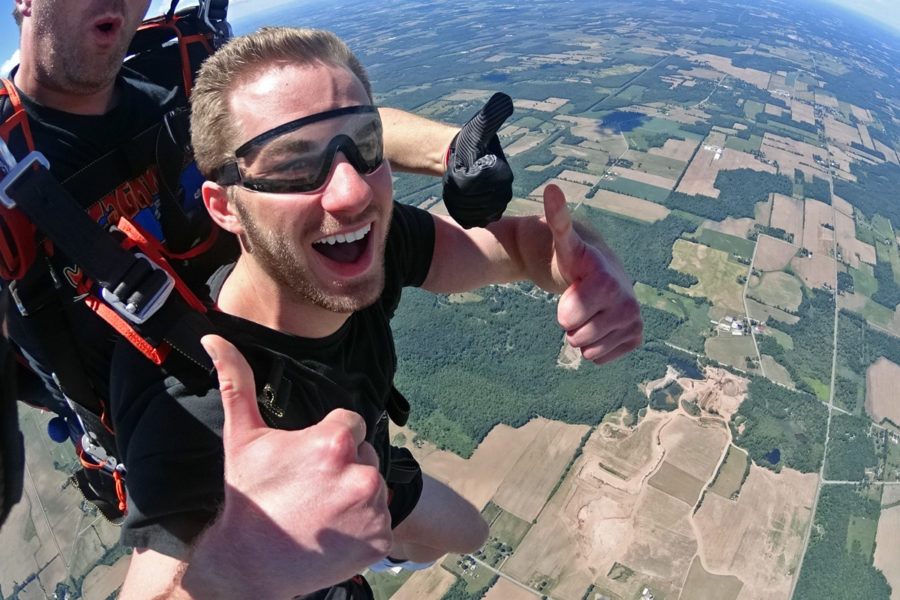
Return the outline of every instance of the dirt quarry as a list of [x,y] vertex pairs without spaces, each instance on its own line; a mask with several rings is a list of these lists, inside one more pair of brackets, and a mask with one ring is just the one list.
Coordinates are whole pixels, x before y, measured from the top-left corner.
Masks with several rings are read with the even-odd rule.
[[[498,425],[467,461],[423,443],[409,444],[425,469],[483,507],[491,500],[495,510],[519,517],[524,528],[511,555],[499,567],[505,577],[485,596],[491,600],[547,596],[559,600],[582,600],[587,589],[612,598],[637,598],[646,586],[659,598],[714,597],[718,600],[759,600],[786,597],[800,557],[815,492],[815,475],[802,475],[786,468],[780,475],[751,465],[746,482],[736,476],[726,496],[708,491],[733,444],[727,423],[746,396],[748,380],[721,369],[706,367],[701,381],[682,377],[672,368],[663,378],[643,386],[647,394],[675,380],[684,389],[680,399],[700,406],[700,414],[689,414],[681,404],[671,411],[642,410],[640,416],[621,411],[606,416],[575,453],[587,428],[537,419],[518,429]],[[395,597],[438,599],[449,586],[448,579],[415,575]],[[533,596],[528,588],[542,587]]]

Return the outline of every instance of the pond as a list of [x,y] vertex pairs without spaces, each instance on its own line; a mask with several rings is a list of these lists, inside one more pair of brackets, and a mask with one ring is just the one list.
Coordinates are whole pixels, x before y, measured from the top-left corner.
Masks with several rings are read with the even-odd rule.
[[696,363],[692,361],[681,359],[669,358],[669,363],[674,367],[683,373],[684,376],[691,379],[700,380],[704,379],[704,377]]

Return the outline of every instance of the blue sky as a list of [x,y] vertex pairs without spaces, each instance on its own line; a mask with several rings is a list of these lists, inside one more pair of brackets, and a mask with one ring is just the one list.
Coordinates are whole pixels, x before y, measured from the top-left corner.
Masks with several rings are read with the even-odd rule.
[[[896,0],[816,0],[845,7],[875,18],[884,23],[891,26],[900,34],[900,1]],[[9,13],[12,6],[7,2],[6,7],[0,14],[0,74],[5,75],[14,63],[12,59],[18,44],[18,31]],[[280,4],[299,3],[298,0],[269,0],[262,2],[255,0],[230,0],[229,16],[232,22],[256,11],[262,8],[268,9]],[[150,14],[158,14],[164,11],[169,5],[169,0],[152,0]]]

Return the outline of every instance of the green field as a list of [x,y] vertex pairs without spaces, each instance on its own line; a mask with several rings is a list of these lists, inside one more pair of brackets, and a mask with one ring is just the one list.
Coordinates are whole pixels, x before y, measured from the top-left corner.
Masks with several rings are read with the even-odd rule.
[[786,333],[775,328],[766,326],[765,333],[773,336],[780,345],[786,350],[792,350],[794,347],[793,339]]
[[761,126],[775,134],[787,137],[795,138],[812,145],[818,145],[818,139],[809,132],[801,129],[770,120]]
[[749,258],[753,255],[755,244],[753,241],[743,238],[723,233],[704,227],[696,238],[697,241],[708,246],[733,254]]
[[531,527],[531,524],[501,509],[500,513],[491,524],[490,529],[492,535],[502,542],[516,549]]
[[372,588],[373,593],[375,600],[389,600],[409,578],[413,575],[414,571],[402,570],[397,574],[389,572],[383,573],[375,573],[370,571],[365,574],[365,578]]
[[870,223],[877,233],[881,235],[883,238],[894,239],[894,231],[891,222],[886,218],[879,214],[874,214]]
[[744,110],[744,114],[748,120],[755,121],[758,114],[764,110],[765,106],[763,103],[757,101],[751,100],[747,100],[744,104],[743,108]]
[[712,484],[708,490],[726,499],[732,499],[737,498],[743,483],[744,474],[747,468],[748,458],[746,451],[731,445],[729,449],[724,462],[720,467]]
[[886,441],[884,448],[884,481],[900,481],[900,445],[891,441]]
[[743,286],[740,280],[747,275],[747,266],[730,260],[729,253],[679,238],[673,245],[672,252],[673,258],[670,268],[694,275],[699,282],[687,289],[674,285],[670,286],[673,290],[691,296],[701,296],[707,298],[713,304],[720,305],[735,313],[743,313],[743,304],[742,300]]
[[746,358],[756,359],[756,349],[751,336],[735,336],[724,332],[706,341],[706,354],[712,359],[724,364],[733,366],[744,371],[756,372],[756,369],[749,369]]
[[644,92],[648,88],[638,85],[630,85],[617,94],[616,98],[619,100],[626,100],[636,104],[639,103]]
[[744,139],[733,135],[726,138],[725,147],[731,149],[747,153],[757,152],[760,149],[762,141],[762,137],[755,135],[751,135],[749,139]]
[[797,278],[787,273],[779,271],[780,272],[766,272],[760,279],[754,278],[748,287],[748,295],[768,305],[792,312],[798,309],[803,297],[803,283]]
[[623,157],[632,162],[634,169],[650,174],[668,178],[676,181],[686,166],[685,162],[669,157],[631,149]]
[[848,553],[862,554],[863,556],[870,557],[874,551],[877,526],[877,521],[865,517],[851,516],[849,522],[847,531],[846,548]]
[[[478,594],[484,588],[490,584],[495,572],[473,561],[471,557],[463,557],[457,554],[448,554],[441,563],[441,566],[448,571],[456,575],[460,581],[464,582],[466,592],[471,595]],[[482,596],[475,596],[479,598]]]
[[638,281],[634,287],[637,299],[643,305],[650,306],[670,313],[684,320],[671,334],[666,341],[680,347],[699,352],[703,350],[703,344],[706,334],[710,328],[708,309],[709,305],[705,302],[666,290],[659,290]]
[[635,131],[643,130],[652,133],[665,133],[672,137],[678,137],[693,140],[698,142],[702,140],[702,136],[696,133],[683,131],[680,127],[680,123],[666,119],[653,117],[648,120],[641,123],[641,126]]
[[799,317],[791,314],[779,309],[761,303],[748,297],[746,303],[750,317],[762,323],[767,323],[771,324],[771,320],[779,321],[783,323],[793,324],[799,321]]
[[602,179],[597,187],[630,196],[639,198],[660,204],[664,204],[669,195],[669,190],[641,182],[636,181],[621,177],[617,177],[614,179]]
[[803,377],[804,381],[811,386],[817,398],[823,402],[828,402],[830,395],[830,387],[829,385],[811,377]]
[[848,267],[848,273],[852,276],[854,284],[854,291],[863,295],[869,297],[876,292],[878,287],[877,282],[874,276],[873,267],[865,263],[859,262],[860,269],[856,269],[852,267]]
[[859,311],[862,316],[872,323],[884,327],[889,327],[894,317],[895,312],[867,298],[865,306]]
[[761,368],[764,372],[766,377],[774,382],[795,390],[794,382],[786,368],[775,360],[773,357],[766,354],[761,354]]

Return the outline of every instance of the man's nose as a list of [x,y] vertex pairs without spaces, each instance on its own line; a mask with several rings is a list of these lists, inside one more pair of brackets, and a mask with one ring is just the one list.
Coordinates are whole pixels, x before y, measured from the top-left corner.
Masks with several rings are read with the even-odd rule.
[[359,173],[356,169],[346,158],[342,152],[337,152],[334,158],[332,170],[323,195],[322,202],[323,207],[327,212],[351,214],[357,213],[365,209],[372,201],[373,191],[364,174]]

